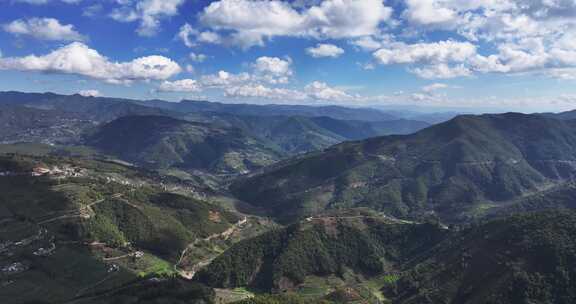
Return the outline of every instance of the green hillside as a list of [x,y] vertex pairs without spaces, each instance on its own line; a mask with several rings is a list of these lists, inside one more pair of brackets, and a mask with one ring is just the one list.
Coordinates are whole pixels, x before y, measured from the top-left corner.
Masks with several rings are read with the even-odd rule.
[[384,291],[393,303],[405,304],[412,303],[453,303],[472,304],[489,303],[493,304],[548,303],[568,304],[576,301],[575,265],[576,267],[576,212],[551,212],[526,214],[493,221],[466,230],[436,247],[429,257],[417,264],[412,266],[393,284],[387,286]]
[[194,123],[163,116],[126,116],[103,126],[86,140],[88,144],[125,160],[153,168],[167,168],[174,167],[186,170],[200,169],[215,173],[236,173],[245,172],[265,166],[277,160],[282,154],[251,137],[246,135],[238,129],[216,127],[212,125],[200,123]]
[[536,192],[573,177],[576,172],[576,122],[548,119],[539,116],[510,113],[498,115],[462,116],[411,135],[378,137],[357,142],[346,143],[284,163],[258,175],[238,180],[230,189],[240,198],[257,206],[266,208],[274,215],[284,220],[288,220],[332,208],[366,206],[400,217],[416,217],[429,216],[431,212],[446,221],[460,221],[476,214],[476,210],[501,206],[513,199]]
[[[144,280],[154,277],[175,276],[177,269],[173,266],[179,261],[181,254],[190,244],[226,232],[241,219],[238,215],[207,202],[194,197],[164,192],[165,187],[181,187],[190,193],[196,186],[173,182],[168,178],[162,178],[150,172],[112,163],[81,159],[46,156],[33,156],[10,155],[0,157],[0,266],[0,302],[5,303],[25,303],[36,300],[51,303],[62,303],[73,298],[90,298],[94,295],[111,292],[124,285],[136,288]],[[49,171],[41,176],[31,176],[31,171],[40,169]],[[202,187],[195,192],[201,195]],[[181,289],[188,290],[187,283]]]
[[410,134],[429,126],[427,123],[409,120],[364,121],[346,120],[340,120],[329,117],[283,116],[257,116],[237,115],[222,113],[211,113],[200,112],[186,114],[185,118],[192,121],[206,122],[233,128],[238,128],[262,141],[271,143],[284,152],[290,155],[323,149],[343,141],[365,139],[371,137],[393,134]]
[[415,225],[390,222],[378,216],[355,215],[346,217],[326,216],[290,226],[284,229],[272,231],[256,238],[237,243],[200,272],[195,278],[209,286],[222,288],[249,287],[264,291],[281,291],[292,290],[304,282],[308,276],[315,275],[320,276],[337,275],[342,276],[349,270],[371,277],[395,270],[395,266],[415,256],[421,254],[444,237],[446,233],[440,228],[429,224]]

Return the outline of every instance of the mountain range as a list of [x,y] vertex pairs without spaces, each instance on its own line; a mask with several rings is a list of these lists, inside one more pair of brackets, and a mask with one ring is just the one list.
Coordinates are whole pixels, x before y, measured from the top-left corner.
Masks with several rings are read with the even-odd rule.
[[[326,277],[332,275],[340,279],[340,291],[328,292],[324,298],[339,303],[387,303],[416,304],[456,303],[469,304],[492,303],[571,303],[576,297],[574,280],[574,262],[576,257],[574,231],[576,216],[574,211],[549,211],[542,213],[530,213],[489,221],[458,231],[452,231],[430,224],[388,222],[364,215],[349,217],[319,217],[236,244],[200,273],[197,280],[213,287],[235,287],[250,286],[259,290],[275,290],[280,293],[297,289],[312,276]],[[288,299],[276,303],[298,303]],[[365,295],[371,292],[379,297],[371,298]]]
[[576,302],[576,230],[576,121],[572,112],[561,113],[460,115],[451,112],[426,114],[328,106],[247,105],[194,101],[174,102],[10,92],[0,94],[0,303],[154,304],[163,303],[223,304],[332,304],[341,303],[400,304],[441,303],[478,304],[531,303],[570,304]]
[[249,176],[234,183],[231,188],[238,197],[266,209],[279,218],[292,219],[313,214],[326,209],[365,206],[397,216],[417,218],[433,215],[450,222],[463,220],[487,209],[501,207],[514,198],[531,194],[574,177],[576,154],[576,122],[546,118],[539,115],[508,113],[499,115],[461,116],[410,135],[377,137],[357,142],[348,142],[283,163],[259,174]]
[[[53,144],[82,145],[86,144],[101,148],[97,143],[108,140],[104,152],[129,161],[137,160],[142,164],[153,164],[159,161],[150,156],[159,151],[144,151],[139,158],[119,148],[109,149],[112,142],[120,138],[101,138],[107,134],[125,134],[136,139],[145,135],[152,139],[167,139],[161,143],[139,143],[140,148],[156,149],[160,146],[182,141],[198,141],[193,132],[182,132],[176,137],[176,133],[157,135],[154,128],[136,128],[126,131],[112,129],[116,127],[126,127],[126,116],[147,116],[137,121],[142,124],[153,116],[164,117],[163,127],[171,123],[174,130],[182,127],[185,120],[196,124],[196,129],[202,128],[207,133],[228,133],[232,136],[220,136],[218,140],[205,142],[206,153],[222,149],[222,145],[237,147],[240,141],[246,141],[241,145],[245,148],[275,150],[264,152],[265,156],[258,152],[255,158],[265,158],[263,164],[297,154],[324,148],[343,141],[362,139],[378,135],[411,133],[429,125],[423,122],[399,119],[385,113],[373,110],[336,107],[230,105],[198,101],[184,101],[177,103],[161,101],[143,101],[75,95],[68,96],[49,93],[41,94],[36,93],[4,92],[0,95],[0,104],[5,128],[0,135],[0,141],[7,143],[24,142],[39,142]],[[195,159],[196,155],[184,155],[190,151],[176,148],[167,158],[177,158],[176,162],[167,159],[161,167],[172,164],[180,164]],[[237,163],[238,169],[218,169],[226,171],[242,172],[262,165],[241,164]],[[210,168],[217,168],[218,164],[205,165],[200,155],[201,166],[195,165],[189,168],[204,168],[215,174]],[[347,120],[333,118],[346,116]],[[242,162],[244,157],[240,156],[240,160],[232,162]],[[234,114],[237,108],[243,109]],[[118,147],[124,143],[119,140]],[[170,150],[175,147],[163,147]],[[95,136],[102,137],[96,141]],[[348,120],[354,118],[361,120]]]
[[113,121],[101,127],[87,139],[87,144],[107,153],[118,157],[122,159],[155,168],[203,169],[214,173],[240,173],[263,167],[277,161],[283,154],[265,146],[256,139],[244,134],[241,130],[234,128],[221,128],[202,123],[197,123],[180,120],[165,116],[127,116]]

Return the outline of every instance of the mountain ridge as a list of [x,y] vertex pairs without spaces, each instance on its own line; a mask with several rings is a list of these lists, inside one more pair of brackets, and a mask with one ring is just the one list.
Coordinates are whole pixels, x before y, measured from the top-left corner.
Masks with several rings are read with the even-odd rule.
[[[410,135],[394,135],[344,143],[292,160],[259,175],[241,179],[232,185],[231,189],[239,198],[263,207],[267,207],[274,213],[299,217],[327,208],[362,206],[372,207],[401,217],[417,215],[432,211],[447,219],[453,220],[483,203],[504,201],[538,189],[549,183],[556,183],[573,177],[576,173],[576,122],[544,118],[540,116],[514,113],[497,115],[460,116],[447,122],[430,127]],[[252,189],[244,193],[242,189]]]

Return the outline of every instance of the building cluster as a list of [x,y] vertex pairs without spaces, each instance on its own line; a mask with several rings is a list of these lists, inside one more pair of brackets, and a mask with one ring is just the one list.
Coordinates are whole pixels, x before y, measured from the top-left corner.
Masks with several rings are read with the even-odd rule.
[[69,166],[58,167],[56,166],[51,167],[41,166],[37,166],[32,169],[31,176],[49,176],[58,178],[71,177],[81,177],[86,175],[86,169],[77,167]]
[[13,274],[23,272],[27,270],[28,268],[28,266],[20,262],[15,262],[13,263],[3,267],[0,269],[2,273],[9,274]]

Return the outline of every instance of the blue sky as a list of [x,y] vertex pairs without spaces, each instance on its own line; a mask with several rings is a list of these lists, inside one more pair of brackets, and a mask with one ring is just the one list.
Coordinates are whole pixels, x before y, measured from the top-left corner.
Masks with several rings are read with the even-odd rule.
[[310,104],[334,104],[364,106],[399,104],[438,107],[491,108],[522,111],[563,110],[576,108],[576,3],[571,0],[298,0],[291,1],[261,0],[223,0],[215,1],[181,0],[0,0],[0,90],[40,91],[148,99],[157,98],[169,100],[200,99],[228,102]]

